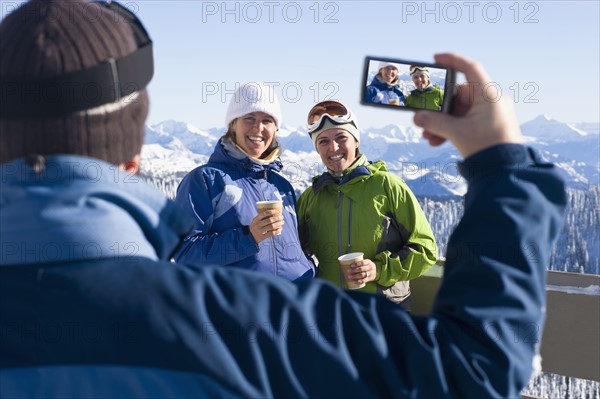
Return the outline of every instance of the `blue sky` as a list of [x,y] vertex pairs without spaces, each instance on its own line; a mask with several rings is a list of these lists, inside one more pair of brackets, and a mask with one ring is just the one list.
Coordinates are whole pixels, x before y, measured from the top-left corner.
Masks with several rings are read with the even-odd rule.
[[[155,43],[156,73],[149,87],[151,98],[150,124],[169,119],[185,121],[202,128],[221,127],[231,92],[238,85],[250,81],[264,81],[273,84],[282,104],[284,124],[296,127],[304,123],[305,113],[315,102],[332,97],[345,102],[358,114],[362,127],[381,127],[391,123],[410,125],[412,112],[385,110],[360,105],[360,85],[365,55],[372,55],[432,62],[434,52],[455,51],[480,61],[506,96],[513,100],[520,121],[525,122],[542,113],[565,122],[599,122],[599,47],[599,1],[465,1],[449,2],[397,1],[257,1],[253,2],[221,1],[122,1],[141,17]],[[9,2],[2,1],[4,14]]]

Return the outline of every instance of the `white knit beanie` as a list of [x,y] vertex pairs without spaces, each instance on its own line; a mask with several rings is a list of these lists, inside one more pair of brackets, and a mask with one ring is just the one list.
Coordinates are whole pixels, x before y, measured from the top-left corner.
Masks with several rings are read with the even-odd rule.
[[382,61],[382,62],[379,63],[379,70],[380,70],[386,67],[390,66],[394,67],[398,72],[400,68],[397,64],[394,64],[396,63]]
[[241,86],[235,93],[229,104],[225,119],[225,127],[228,127],[231,122],[237,118],[253,112],[263,112],[271,116],[274,120],[278,128],[281,126],[281,119],[282,121],[280,106],[278,99],[272,87],[266,85],[260,82],[250,82]]

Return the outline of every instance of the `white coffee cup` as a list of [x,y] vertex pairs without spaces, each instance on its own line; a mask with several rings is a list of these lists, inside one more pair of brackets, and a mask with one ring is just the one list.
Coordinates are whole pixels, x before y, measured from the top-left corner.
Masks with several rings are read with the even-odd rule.
[[[345,276],[349,275],[348,270],[351,264],[364,259],[364,253],[360,252],[354,252],[352,253],[348,253],[337,258],[341,266],[345,271],[343,274]],[[363,288],[366,284],[365,283],[357,284],[353,282],[346,279],[346,284],[348,288],[352,290],[357,289]]]

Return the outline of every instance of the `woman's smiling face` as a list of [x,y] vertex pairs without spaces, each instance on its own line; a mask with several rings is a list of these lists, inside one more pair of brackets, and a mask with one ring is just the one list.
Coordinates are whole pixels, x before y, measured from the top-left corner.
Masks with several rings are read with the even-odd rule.
[[233,128],[236,144],[240,147],[247,153],[252,156],[258,158],[269,148],[274,139],[277,128],[274,118],[268,114],[261,112],[252,112],[236,119],[233,124]]
[[417,89],[422,90],[428,86],[429,84],[429,78],[427,74],[423,72],[415,72],[412,76],[413,83],[414,83],[417,88]]
[[395,81],[398,75],[398,70],[394,67],[390,65],[385,67],[380,70],[381,74],[381,75],[387,83],[391,83]]
[[345,130],[336,128],[331,128],[320,133],[316,140],[316,147],[324,165],[330,170],[334,172],[341,172],[347,169],[356,161],[358,144],[354,136]]

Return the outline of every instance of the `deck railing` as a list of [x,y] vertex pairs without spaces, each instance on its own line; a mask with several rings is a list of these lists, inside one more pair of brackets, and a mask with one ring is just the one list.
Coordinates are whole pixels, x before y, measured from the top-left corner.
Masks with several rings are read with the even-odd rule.
[[[541,343],[542,370],[550,373],[600,382],[600,276],[549,271],[547,281],[547,315]],[[411,282],[411,290],[413,294],[412,312],[416,314],[428,314],[434,298],[440,285],[444,265],[437,263],[425,275]]]

